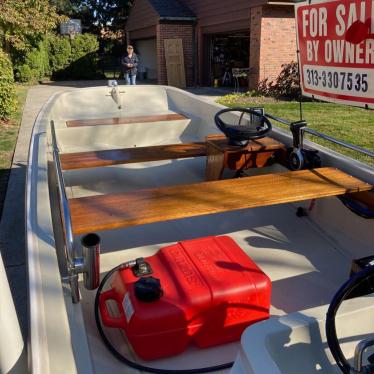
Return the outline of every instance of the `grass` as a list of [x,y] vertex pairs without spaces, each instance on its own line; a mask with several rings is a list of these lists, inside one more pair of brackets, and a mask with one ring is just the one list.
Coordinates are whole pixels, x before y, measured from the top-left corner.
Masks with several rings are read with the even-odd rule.
[[22,85],[17,85],[16,88],[17,96],[19,104],[17,110],[10,119],[9,123],[5,124],[0,124],[0,217],[1,217],[10,171],[15,147],[17,139],[22,116],[23,107],[25,102],[28,88],[28,86]]
[[[307,122],[310,128],[336,138],[361,147],[374,152],[374,111],[331,103],[313,102],[304,102],[302,105],[303,117]],[[252,97],[245,94],[231,95],[220,98],[218,102],[229,107],[241,106],[245,107],[256,106],[264,107],[266,112],[281,117],[290,121],[300,120],[299,102],[291,101],[280,101],[269,98],[257,97]],[[348,149],[314,136],[308,134],[307,138],[319,144],[372,166],[374,166],[374,159],[370,157]],[[271,122],[282,128],[288,129],[288,127],[277,122],[273,121]]]

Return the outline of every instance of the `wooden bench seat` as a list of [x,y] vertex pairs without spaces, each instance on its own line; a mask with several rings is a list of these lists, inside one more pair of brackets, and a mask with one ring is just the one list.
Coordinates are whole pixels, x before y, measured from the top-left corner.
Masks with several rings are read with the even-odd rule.
[[197,142],[195,143],[184,143],[164,145],[155,146],[139,147],[98,151],[82,152],[62,154],[60,156],[62,170],[79,169],[114,165],[119,164],[124,164],[162,160],[176,159],[192,157],[206,156],[206,146],[204,142]]
[[318,168],[320,169],[298,171],[249,177],[245,178],[206,182],[195,184],[141,190],[130,192],[79,198],[69,200],[74,234],[79,234],[143,224],[242,209],[292,202],[369,190],[373,187],[335,168]]
[[[142,147],[82,152],[60,154],[60,157],[62,170],[66,170],[87,168],[108,166],[112,165],[164,160],[206,156],[207,154],[207,147],[205,142],[196,142],[192,143],[181,143],[173,144]],[[242,158],[248,157],[243,161],[247,164],[256,159],[253,155],[248,156],[249,154],[269,152],[271,154],[276,150],[285,150],[285,146],[281,143],[271,138],[266,137],[264,138],[250,141],[246,147],[242,148],[235,146],[226,146],[230,148],[229,157],[224,158],[229,166],[235,165],[232,169],[238,169],[237,165],[241,165],[239,161]],[[221,135],[217,135],[209,138],[208,145],[222,146],[223,141],[227,143],[227,139]],[[223,160],[221,160],[220,165],[221,175],[224,165]],[[213,162],[217,163],[217,157],[213,156]],[[211,165],[209,156],[207,166]]]
[[168,114],[161,114],[145,116],[139,116],[127,117],[115,118],[93,119],[71,120],[66,122],[67,127],[97,126],[98,125],[120,125],[137,123],[158,122],[166,121],[185,120],[189,118],[179,113],[170,113]]

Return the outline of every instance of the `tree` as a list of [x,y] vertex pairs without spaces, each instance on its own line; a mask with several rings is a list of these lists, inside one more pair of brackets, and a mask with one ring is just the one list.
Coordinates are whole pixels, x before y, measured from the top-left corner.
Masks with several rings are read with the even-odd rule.
[[130,8],[133,2],[132,0],[108,0],[104,1],[96,0],[70,0],[73,10],[74,15],[82,20],[83,26],[90,31],[99,35],[103,30],[115,33],[119,31],[124,31],[129,11]]
[[0,41],[2,42],[3,48],[6,52],[24,53],[28,51],[40,41],[41,37],[49,31],[53,30],[61,19],[56,12],[56,8],[50,4],[48,0],[27,0],[23,1],[17,0],[3,0],[0,4]]
[[64,15],[69,17],[73,15],[74,13],[74,7],[71,1],[69,0],[50,0],[50,4],[55,7],[56,11],[59,15]]

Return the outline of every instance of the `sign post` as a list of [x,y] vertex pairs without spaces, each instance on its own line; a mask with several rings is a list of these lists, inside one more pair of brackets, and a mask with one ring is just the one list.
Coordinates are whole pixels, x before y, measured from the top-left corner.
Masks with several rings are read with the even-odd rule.
[[295,5],[296,20],[300,75],[300,82],[303,95],[323,100],[369,108],[374,108],[374,0],[314,0],[310,3],[306,1]]

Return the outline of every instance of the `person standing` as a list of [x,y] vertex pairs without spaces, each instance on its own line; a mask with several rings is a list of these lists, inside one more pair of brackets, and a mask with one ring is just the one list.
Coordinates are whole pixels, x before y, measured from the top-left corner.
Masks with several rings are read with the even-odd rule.
[[134,53],[134,49],[130,44],[127,48],[127,56],[122,57],[122,64],[124,68],[124,77],[126,81],[126,84],[131,85],[136,85],[136,81],[137,69],[139,62],[138,56]]

